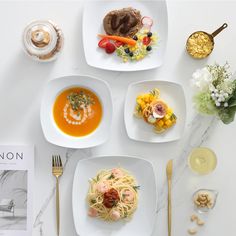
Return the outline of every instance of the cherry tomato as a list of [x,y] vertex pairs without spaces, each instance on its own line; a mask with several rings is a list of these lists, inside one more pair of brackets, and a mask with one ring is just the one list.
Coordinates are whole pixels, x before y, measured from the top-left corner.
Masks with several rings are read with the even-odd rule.
[[146,36],[143,38],[143,44],[145,45],[149,45],[151,41],[151,38]]
[[105,49],[106,53],[110,54],[114,52],[116,49],[115,45],[113,43],[109,42],[108,42],[105,47]]
[[110,41],[106,38],[104,38],[100,40],[98,44],[99,47],[101,48],[105,48],[107,43]]
[[125,44],[119,41],[115,41],[114,43],[117,48],[124,45]]

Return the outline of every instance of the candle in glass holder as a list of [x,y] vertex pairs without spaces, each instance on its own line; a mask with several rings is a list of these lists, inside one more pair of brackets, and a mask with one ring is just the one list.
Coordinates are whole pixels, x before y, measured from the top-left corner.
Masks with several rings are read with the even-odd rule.
[[204,147],[199,147],[193,149],[189,156],[188,161],[189,166],[192,171],[201,175],[208,174],[212,172],[216,167],[217,163],[217,159],[215,154],[211,149]]

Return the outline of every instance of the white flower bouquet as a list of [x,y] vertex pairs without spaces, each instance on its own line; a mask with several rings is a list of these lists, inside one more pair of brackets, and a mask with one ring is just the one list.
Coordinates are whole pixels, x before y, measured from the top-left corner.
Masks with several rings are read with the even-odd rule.
[[225,65],[221,66],[217,64],[207,66],[194,72],[192,76],[192,84],[195,89],[194,100],[193,98],[195,107],[199,113],[203,114],[212,115],[218,116],[221,121],[225,124],[231,123],[234,119],[235,114],[236,110],[236,79],[229,70],[230,68],[227,62]]

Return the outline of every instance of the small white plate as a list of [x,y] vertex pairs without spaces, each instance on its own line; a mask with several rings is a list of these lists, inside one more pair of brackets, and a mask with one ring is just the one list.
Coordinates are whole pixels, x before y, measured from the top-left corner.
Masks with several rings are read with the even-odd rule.
[[[139,158],[122,156],[105,156],[103,157],[99,157],[87,159],[78,162],[74,177],[72,197],[72,201],[74,221],[77,234],[81,236],[151,236],[155,224],[156,218],[157,194],[155,176],[153,167],[151,163],[145,160]],[[86,202],[86,198],[89,186],[89,179],[95,176],[100,170],[113,168],[119,166],[129,171],[136,177],[137,181],[140,186],[138,207],[131,220],[127,222],[122,220],[118,222],[106,222],[99,219],[92,218],[87,215],[88,207]]]
[[[40,115],[41,123],[44,135],[47,141],[56,145],[64,147],[77,148],[86,148],[95,146],[99,145],[103,143],[108,139],[110,131],[112,119],[113,108],[112,103],[111,92],[108,84],[101,80],[87,76],[72,75],[59,78],[52,80],[47,84],[43,97],[41,107],[41,111]],[[71,87],[83,87],[88,89],[94,92],[99,98],[102,104],[103,112],[102,119],[97,129],[90,134],[82,137],[77,137],[69,136],[59,129],[54,120],[53,115],[53,107],[56,97],[64,90]]]
[[[168,21],[166,1],[116,1],[110,0],[112,1],[89,1],[85,3],[83,17],[83,42],[86,60],[88,65],[98,68],[107,70],[120,71],[136,71],[152,69],[161,66],[165,52],[167,40],[168,28]],[[132,7],[140,10],[142,16],[150,16],[153,20],[152,32],[157,32],[159,37],[159,42],[157,48],[155,48],[149,56],[144,59],[140,61],[123,63],[121,58],[115,55],[106,54],[105,51],[98,47],[99,38],[97,36],[98,34],[105,33],[103,26],[103,19],[108,12],[112,10],[124,8],[126,7]]]
[[[173,82],[163,81],[141,81],[143,82],[134,83],[129,86],[128,89],[125,103],[124,116],[126,128],[129,138],[134,140],[146,142],[158,143],[174,141],[179,139],[183,133],[185,125],[186,113],[186,106],[184,93],[183,89],[181,85]],[[134,111],[136,103],[136,98],[139,94],[146,93],[150,91],[155,88],[158,88],[160,91],[160,98],[168,104],[173,110],[177,117],[177,123],[171,128],[162,134],[158,134],[153,131],[153,126],[148,124],[142,119],[136,118],[134,115]]]

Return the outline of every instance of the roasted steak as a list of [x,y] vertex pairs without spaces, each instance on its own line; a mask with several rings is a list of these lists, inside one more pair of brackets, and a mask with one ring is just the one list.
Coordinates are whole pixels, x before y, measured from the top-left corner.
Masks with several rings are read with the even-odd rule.
[[141,16],[140,11],[137,10],[133,8],[129,7],[130,8],[125,8],[118,10],[114,10],[108,13],[105,17],[103,21],[103,24],[105,32],[109,35],[116,35],[126,37],[131,37],[133,36],[139,31],[142,26],[141,21]]

